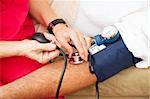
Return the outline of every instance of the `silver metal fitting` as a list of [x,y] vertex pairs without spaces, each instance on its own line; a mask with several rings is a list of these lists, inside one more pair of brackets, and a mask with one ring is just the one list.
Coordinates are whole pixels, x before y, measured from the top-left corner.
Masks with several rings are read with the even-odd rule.
[[83,63],[83,59],[80,57],[78,52],[74,53],[73,52],[71,59],[70,57],[69,63],[74,64],[72,65],[77,65]]

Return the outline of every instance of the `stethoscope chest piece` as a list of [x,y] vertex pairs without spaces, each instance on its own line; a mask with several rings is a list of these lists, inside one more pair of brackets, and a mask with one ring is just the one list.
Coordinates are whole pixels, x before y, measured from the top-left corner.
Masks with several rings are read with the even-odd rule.
[[83,63],[83,59],[80,57],[78,52],[74,53],[73,53],[71,58],[69,59],[69,63],[74,64],[72,65],[77,65]]

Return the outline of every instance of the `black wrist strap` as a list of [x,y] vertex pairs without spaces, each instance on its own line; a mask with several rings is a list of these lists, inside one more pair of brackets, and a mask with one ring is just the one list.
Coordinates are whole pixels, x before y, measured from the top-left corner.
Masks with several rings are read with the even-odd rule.
[[[53,31],[53,27],[57,25],[58,24],[63,23],[61,24],[65,24],[67,23],[62,19],[57,19],[53,20],[53,21],[49,23],[48,28],[47,28],[49,33],[54,34]],[[66,26],[67,26],[68,25],[66,25]]]

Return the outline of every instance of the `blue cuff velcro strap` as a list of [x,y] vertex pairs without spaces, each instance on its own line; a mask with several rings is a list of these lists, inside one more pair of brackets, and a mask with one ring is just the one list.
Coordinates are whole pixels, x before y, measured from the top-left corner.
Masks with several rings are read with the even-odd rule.
[[142,61],[141,60],[137,58],[135,59],[133,55],[127,48],[123,42],[122,38],[120,37],[117,41],[111,44],[107,45],[107,47],[103,50],[91,56],[91,61],[90,59],[91,64],[93,67],[93,69],[97,77],[97,80],[100,81],[100,82],[105,80],[111,77],[116,74],[122,70],[135,65],[135,61],[136,62]]
[[102,44],[105,42],[105,39],[99,34],[94,37],[94,38],[96,45],[100,46]]
[[109,43],[109,44],[114,42],[120,37],[120,33],[118,32],[116,35],[108,39],[107,39],[103,37],[99,34],[94,37],[94,38],[96,45],[100,46],[100,45],[105,43]]

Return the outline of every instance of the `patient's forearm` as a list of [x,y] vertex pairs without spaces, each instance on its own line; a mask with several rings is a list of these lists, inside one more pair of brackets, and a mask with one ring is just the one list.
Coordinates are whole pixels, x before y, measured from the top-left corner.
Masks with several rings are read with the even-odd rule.
[[[28,75],[13,82],[7,85],[0,88],[0,93],[4,92],[3,93],[3,97],[6,97],[3,99],[16,99],[31,98],[36,99],[47,96],[54,96],[57,88],[58,83],[62,69],[63,63],[62,59],[61,61],[56,62],[45,66],[35,71]],[[60,91],[60,95],[64,95],[72,92],[77,91],[82,88],[86,87],[92,84],[96,81],[96,79],[95,75],[92,75],[89,70],[88,63],[84,63],[80,65],[74,65],[68,64],[68,65]]]

